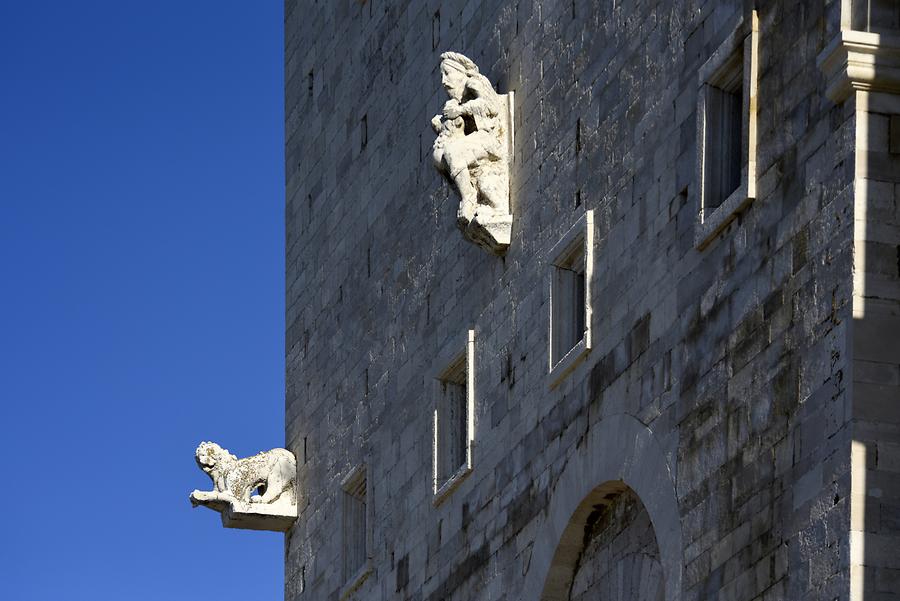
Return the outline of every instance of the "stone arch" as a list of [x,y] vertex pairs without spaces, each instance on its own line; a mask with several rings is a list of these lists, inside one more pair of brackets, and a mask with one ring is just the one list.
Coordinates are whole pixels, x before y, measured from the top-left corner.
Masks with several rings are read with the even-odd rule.
[[554,489],[543,523],[539,526],[521,597],[525,601],[562,601],[566,599],[575,573],[575,566],[584,544],[584,528],[596,505],[608,503],[608,499],[630,489],[637,495],[649,515],[656,538],[665,582],[665,601],[675,601],[680,598],[683,565],[680,518],[673,473],[659,444],[650,429],[630,415],[619,414],[607,417],[591,427],[584,442],[569,460]]

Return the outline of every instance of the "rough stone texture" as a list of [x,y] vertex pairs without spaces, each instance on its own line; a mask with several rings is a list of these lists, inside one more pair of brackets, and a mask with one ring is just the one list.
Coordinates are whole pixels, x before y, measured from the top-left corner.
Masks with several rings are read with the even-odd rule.
[[[498,1],[311,0],[285,3],[286,37],[287,447],[297,455],[302,510],[285,541],[286,599],[336,599],[341,589],[340,481],[362,463],[371,482],[373,571],[351,599],[563,599],[584,541],[574,534],[592,512],[582,501],[630,487],[646,508],[654,527],[668,599],[850,599],[852,561],[863,585],[883,599],[896,599],[899,485],[897,287],[898,171],[886,137],[877,141],[888,149],[868,156],[865,188],[860,188],[856,145],[863,125],[900,112],[891,96],[862,108],[856,95],[837,105],[825,96],[827,80],[815,60],[839,32],[841,2],[772,0]],[[515,140],[511,182],[513,236],[505,258],[492,257],[456,235],[456,198],[430,165],[431,115],[443,101],[437,57],[449,48],[471,56],[499,92],[515,91]],[[699,208],[695,176],[698,69],[752,7],[759,12],[757,191],[755,202],[701,252],[693,246]],[[433,507],[430,367],[441,350],[471,327],[477,330],[476,415],[473,471],[439,507]],[[595,213],[592,348],[585,360],[554,390],[548,387],[549,250],[588,208]],[[856,533],[867,545],[851,545],[851,503]],[[868,129],[869,137],[889,136],[889,129]]]
[[659,559],[659,552],[652,524],[646,509],[634,493],[626,491],[617,496],[609,506],[595,511],[589,527],[585,533],[584,550],[577,563],[576,573],[570,595],[572,601],[584,601],[596,599],[647,601],[662,601],[664,592],[663,572]]

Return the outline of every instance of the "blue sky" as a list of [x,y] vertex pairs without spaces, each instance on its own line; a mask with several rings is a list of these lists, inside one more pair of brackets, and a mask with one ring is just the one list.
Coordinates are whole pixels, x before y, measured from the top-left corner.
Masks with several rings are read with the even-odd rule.
[[0,443],[7,479],[0,501],[0,597],[10,601],[40,599],[277,599],[283,596],[283,535],[222,529],[217,513],[188,504],[189,491],[211,485],[192,459],[198,441],[216,440],[240,456],[283,444],[283,43],[281,2],[242,2],[238,0],[42,2],[0,2]]

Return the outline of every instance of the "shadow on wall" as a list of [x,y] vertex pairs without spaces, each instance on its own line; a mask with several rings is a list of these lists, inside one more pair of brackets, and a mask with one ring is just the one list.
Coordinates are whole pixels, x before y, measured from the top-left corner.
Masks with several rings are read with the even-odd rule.
[[665,582],[654,529],[648,513],[637,494],[621,482],[608,482],[593,490],[579,507],[565,532],[558,548],[580,549],[573,562],[568,556],[566,566],[574,568],[563,575],[567,582],[552,585],[554,592],[565,593],[563,598],[576,601],[600,598],[605,599],[627,599],[637,601],[663,601],[665,593]]

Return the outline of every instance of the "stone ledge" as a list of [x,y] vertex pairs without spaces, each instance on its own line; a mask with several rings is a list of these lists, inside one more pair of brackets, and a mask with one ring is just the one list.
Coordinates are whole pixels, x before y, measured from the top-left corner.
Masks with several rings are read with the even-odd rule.
[[549,388],[552,389],[559,385],[569,374],[585,360],[590,350],[588,336],[586,333],[556,364],[552,366],[548,374],[549,380]]
[[257,503],[249,503],[237,502],[229,505],[221,512],[223,527],[230,528],[285,532],[289,530],[297,518],[297,507],[286,504],[280,506]]
[[296,504],[284,501],[277,501],[273,503],[265,503],[245,502],[234,499],[226,499],[219,493],[211,493],[204,491],[194,491],[190,498],[193,506],[204,506],[221,513],[221,519],[224,527],[228,528],[284,532],[288,531],[298,517]]
[[459,467],[456,472],[440,485],[436,489],[433,495],[432,503],[436,507],[443,503],[451,494],[473,471],[471,464],[469,461]]
[[889,35],[850,30],[844,30],[839,33],[817,57],[817,65],[827,77],[826,96],[835,103],[840,103],[847,99],[852,91],[876,91],[894,93],[900,93],[900,35]]
[[355,574],[351,576],[341,589],[339,595],[339,599],[342,601],[351,596],[363,583],[373,571],[372,561],[371,558],[367,558],[363,565],[359,568]]
[[462,230],[467,238],[478,246],[492,253],[502,256],[509,247],[511,240],[512,218],[511,214],[495,214],[488,212],[480,215],[477,211],[475,216]]
[[707,247],[742,213],[748,208],[755,198],[748,195],[747,185],[741,185],[718,207],[708,213],[701,211],[700,218],[695,228],[694,239],[695,247],[702,252]]

